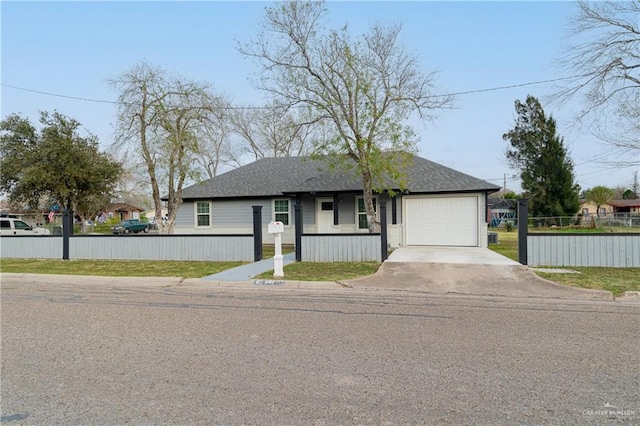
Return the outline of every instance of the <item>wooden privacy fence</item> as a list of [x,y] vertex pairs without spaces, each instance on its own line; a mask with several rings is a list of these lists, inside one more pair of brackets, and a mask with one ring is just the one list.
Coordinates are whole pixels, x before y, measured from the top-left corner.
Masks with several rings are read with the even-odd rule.
[[344,262],[381,261],[381,234],[302,234],[301,239],[301,249],[302,261],[315,262]]
[[[88,235],[71,236],[69,240],[70,259],[119,260],[164,260],[187,261],[254,261],[254,235],[247,235]],[[22,258],[61,259],[63,251],[63,242],[61,236],[1,236],[0,241],[0,256],[4,258]]]
[[566,266],[603,267],[640,267],[640,233],[578,234],[540,233],[529,233],[526,237],[527,262],[528,266]]

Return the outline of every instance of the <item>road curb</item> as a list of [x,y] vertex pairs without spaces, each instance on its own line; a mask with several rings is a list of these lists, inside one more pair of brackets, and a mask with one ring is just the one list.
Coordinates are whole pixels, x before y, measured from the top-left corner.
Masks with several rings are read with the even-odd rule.
[[54,284],[69,284],[127,286],[163,287],[174,286],[193,286],[211,288],[264,289],[315,289],[319,290],[340,289],[344,287],[336,282],[287,280],[257,280],[235,281],[215,281],[196,278],[184,279],[180,277],[114,277],[79,275],[40,274],[28,273],[0,273],[0,279],[20,279],[32,283],[45,281]]
[[0,280],[14,278],[19,278],[25,281],[34,283],[46,280],[46,282],[56,284],[73,284],[96,285],[126,285],[135,286],[162,287],[176,285],[180,284],[184,279],[180,277],[121,277],[78,275],[43,274],[27,273],[0,273]]
[[344,288],[338,282],[315,281],[283,280],[272,280],[256,279],[241,281],[220,281],[197,279],[186,279],[180,284],[183,285],[211,288],[246,289],[299,289],[322,290],[339,289]]

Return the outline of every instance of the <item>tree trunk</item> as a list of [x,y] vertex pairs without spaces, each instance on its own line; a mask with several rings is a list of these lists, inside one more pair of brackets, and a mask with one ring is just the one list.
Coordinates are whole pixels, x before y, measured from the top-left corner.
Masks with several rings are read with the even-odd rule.
[[380,233],[380,222],[377,220],[375,206],[374,208],[373,200],[372,179],[371,174],[368,170],[363,168],[363,172],[362,173],[364,190],[363,191],[363,195],[365,207],[366,214],[368,223],[369,233]]

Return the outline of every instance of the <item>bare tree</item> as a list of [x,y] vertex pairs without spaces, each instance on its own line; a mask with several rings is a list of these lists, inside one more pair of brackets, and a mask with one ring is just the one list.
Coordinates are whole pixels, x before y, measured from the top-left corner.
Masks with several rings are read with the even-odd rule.
[[268,157],[299,156],[313,153],[313,143],[311,139],[320,125],[308,112],[303,109],[287,110],[278,106],[275,102],[270,105],[262,108],[237,110],[233,115],[231,123],[234,132],[246,142],[245,151],[251,154],[256,159]]
[[144,172],[140,172],[144,170],[144,165],[137,159],[128,158],[127,156],[120,156],[119,160],[123,166],[123,171],[115,186],[113,198],[129,204],[145,208],[146,209],[153,205],[148,183],[148,176],[145,176]]
[[[207,178],[212,178],[216,176],[221,166],[230,165],[235,165],[237,155],[231,143],[230,137],[232,129],[229,123],[230,119],[229,108],[229,104],[222,103],[212,110],[203,115],[200,125],[195,128],[194,133],[196,144],[196,151],[194,154],[194,159],[204,173]],[[223,102],[219,98],[218,102]]]
[[145,165],[151,187],[156,217],[162,217],[162,194],[166,194],[168,218],[166,227],[161,227],[161,232],[172,233],[176,214],[182,202],[182,190],[186,180],[198,175],[195,158],[199,150],[197,135],[220,104],[219,98],[213,95],[208,84],[195,82],[170,76],[164,69],[154,67],[146,62],[140,62],[109,83],[120,92],[119,98],[118,125],[119,135],[115,145],[116,149],[125,150],[128,156],[140,156]]
[[[365,204],[370,232],[379,232],[379,222],[376,218],[372,193],[406,186],[404,171],[410,152],[415,150],[416,138],[412,128],[405,123],[412,114],[424,119],[432,118],[434,112],[449,105],[452,100],[451,96],[434,96],[433,73],[423,73],[417,58],[405,50],[398,40],[401,25],[373,25],[368,32],[353,40],[346,26],[339,30],[325,30],[321,24],[327,12],[323,2],[309,1],[286,1],[266,9],[265,23],[254,39],[238,46],[241,53],[254,58],[261,64],[262,72],[257,86],[267,91],[286,109],[301,107],[309,108],[314,122],[324,122],[330,125],[335,136],[318,147],[318,152],[330,155],[333,161],[342,164],[349,164],[362,179]],[[396,151],[398,155],[389,155],[384,151]]]
[[[578,0],[578,13],[572,18],[570,30],[573,43],[568,47],[559,64],[576,75],[568,84],[555,96],[563,102],[575,97],[581,97],[584,106],[578,115],[579,120],[595,124],[595,135],[625,152],[640,153],[640,0],[591,2]],[[630,163],[638,165],[638,159]]]

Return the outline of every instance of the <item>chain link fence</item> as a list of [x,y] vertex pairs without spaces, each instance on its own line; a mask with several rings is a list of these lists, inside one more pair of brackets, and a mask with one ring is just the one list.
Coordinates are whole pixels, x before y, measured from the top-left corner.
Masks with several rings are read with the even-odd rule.
[[[613,232],[640,232],[640,215],[617,215],[597,216],[593,215],[587,216],[577,215],[575,216],[533,217],[528,217],[528,232],[569,231]],[[514,217],[496,219],[492,220],[490,228],[494,230],[501,230],[512,231],[516,229],[518,225],[518,218]]]

